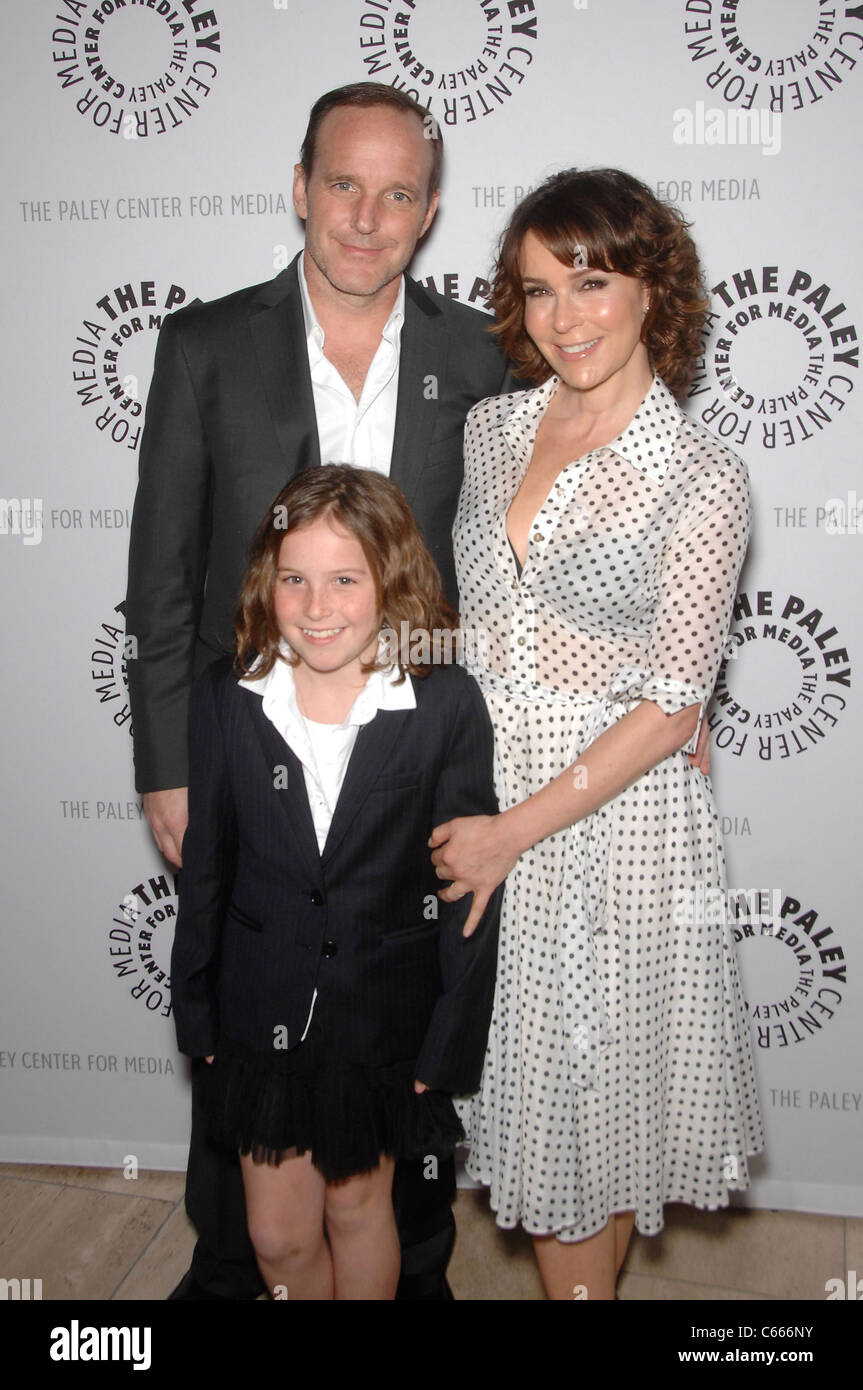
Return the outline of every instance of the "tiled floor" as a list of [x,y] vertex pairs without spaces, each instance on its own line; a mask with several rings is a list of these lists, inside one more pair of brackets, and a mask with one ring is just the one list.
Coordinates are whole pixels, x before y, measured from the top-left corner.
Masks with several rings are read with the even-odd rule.
[[[42,1299],[132,1300],[165,1298],[186,1270],[195,1236],[183,1210],[183,1175],[144,1171],[133,1181],[114,1170],[0,1164],[0,1277],[42,1279]],[[791,1299],[825,1301],[825,1282],[852,1269],[863,1270],[863,1220],[768,1211],[703,1214],[689,1208],[668,1207],[665,1232],[652,1240],[634,1239],[620,1284],[620,1299],[637,1301]],[[503,1233],[495,1227],[484,1192],[462,1191],[456,1200],[457,1242],[449,1273],[456,1300],[541,1300],[543,1295],[528,1239],[520,1233]]]

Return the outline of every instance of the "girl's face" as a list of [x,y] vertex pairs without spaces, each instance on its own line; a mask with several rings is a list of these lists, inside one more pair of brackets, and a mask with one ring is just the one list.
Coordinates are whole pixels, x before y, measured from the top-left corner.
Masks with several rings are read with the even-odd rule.
[[651,377],[646,348],[641,341],[641,329],[648,302],[647,288],[637,278],[616,273],[564,266],[532,232],[526,233],[519,257],[525,300],[525,329],[541,354],[569,389],[586,392],[606,385],[623,392]]
[[280,633],[303,662],[320,674],[354,674],[362,682],[361,663],[375,658],[381,621],[374,579],[358,539],[327,515],[286,534],[280,546],[274,595],[274,612]]

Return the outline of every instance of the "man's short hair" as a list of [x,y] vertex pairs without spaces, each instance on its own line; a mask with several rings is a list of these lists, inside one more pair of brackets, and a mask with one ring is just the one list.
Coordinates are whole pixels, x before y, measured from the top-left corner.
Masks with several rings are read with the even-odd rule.
[[405,92],[382,83],[370,82],[359,82],[340,87],[322,95],[312,106],[306,131],[300,150],[300,163],[308,180],[311,174],[314,161],[317,136],[322,121],[328,112],[339,107],[388,107],[415,115],[423,127],[423,133],[431,144],[432,164],[428,189],[428,199],[440,186],[443,146],[439,124],[431,114]]

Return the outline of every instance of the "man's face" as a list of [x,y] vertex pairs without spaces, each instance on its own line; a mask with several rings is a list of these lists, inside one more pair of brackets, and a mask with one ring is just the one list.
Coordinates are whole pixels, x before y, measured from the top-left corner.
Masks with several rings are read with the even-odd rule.
[[312,171],[308,179],[300,165],[295,166],[293,195],[296,212],[306,221],[305,267],[310,289],[370,301],[395,282],[410,261],[417,242],[430,225],[438,205],[439,193],[427,194],[432,162],[431,142],[424,138],[421,122],[410,113],[383,106],[363,108],[339,107],[328,112],[319,127]]

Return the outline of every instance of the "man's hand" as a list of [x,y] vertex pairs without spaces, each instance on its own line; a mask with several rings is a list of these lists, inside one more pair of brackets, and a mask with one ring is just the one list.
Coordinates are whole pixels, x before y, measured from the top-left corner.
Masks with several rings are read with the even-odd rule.
[[476,929],[492,894],[517,862],[520,851],[507,841],[505,829],[507,823],[503,816],[476,815],[456,818],[435,828],[428,843],[434,851],[431,856],[438,878],[452,880],[451,885],[437,894],[445,902],[456,902],[467,893],[473,892],[473,902],[462,933],[468,938]]
[[188,822],[188,788],[181,787],[143,794],[143,808],[158,849],[169,863],[178,868],[182,867],[181,851],[183,838]]
[[710,775],[710,728],[705,717],[701,723],[696,749],[694,753],[688,755],[691,766],[696,767],[705,775]]

